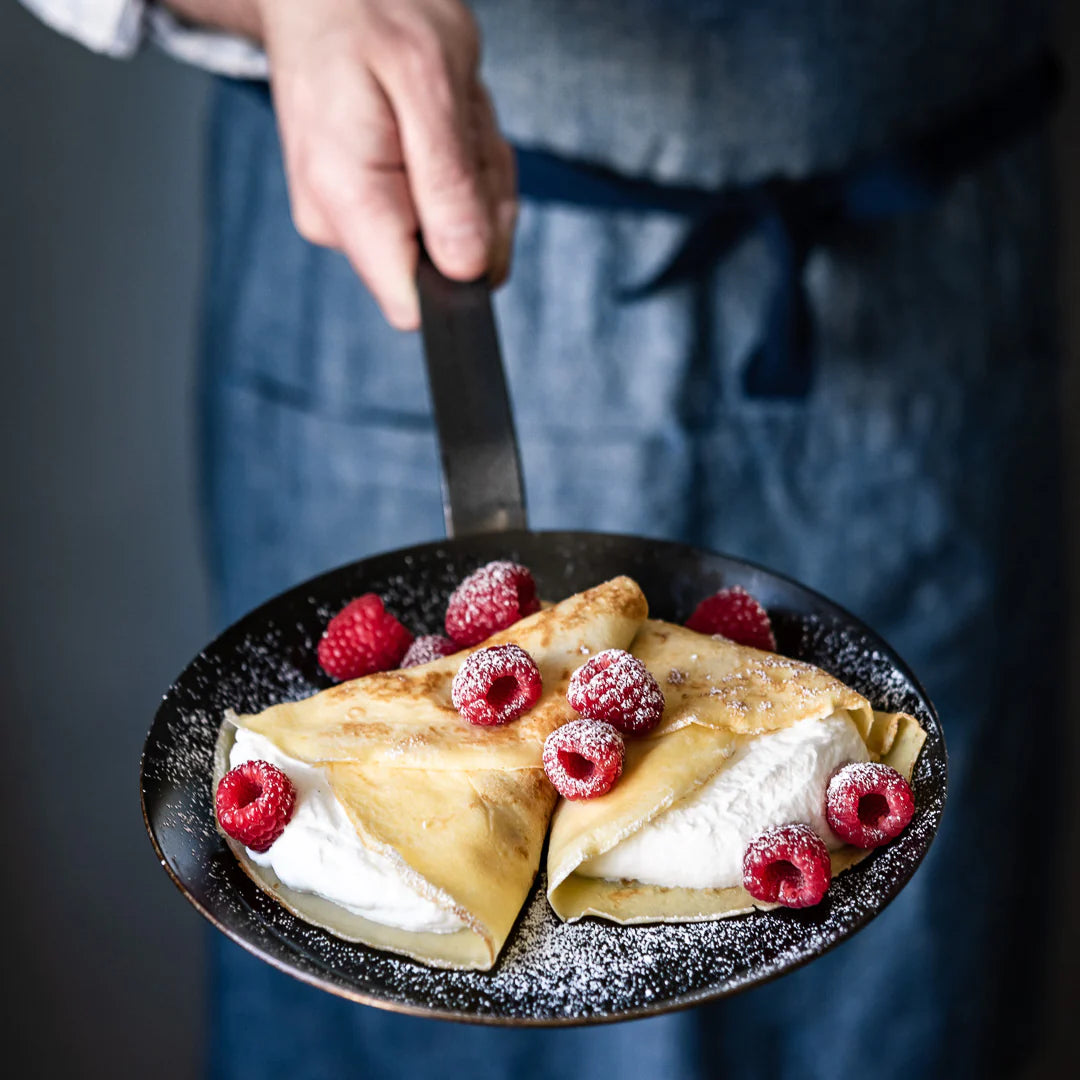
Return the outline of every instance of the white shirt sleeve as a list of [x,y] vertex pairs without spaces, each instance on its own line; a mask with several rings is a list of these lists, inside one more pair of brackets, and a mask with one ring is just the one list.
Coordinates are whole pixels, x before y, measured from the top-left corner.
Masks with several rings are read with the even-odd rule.
[[97,52],[124,59],[133,56],[145,42],[150,41],[178,59],[216,73],[242,78],[267,78],[268,68],[265,54],[256,43],[240,36],[183,22],[172,13],[147,0],[19,0],[22,4],[52,28]]

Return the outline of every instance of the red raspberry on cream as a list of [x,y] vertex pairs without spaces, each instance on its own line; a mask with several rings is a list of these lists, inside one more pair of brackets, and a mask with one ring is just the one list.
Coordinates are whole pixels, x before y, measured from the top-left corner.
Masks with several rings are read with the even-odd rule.
[[746,850],[743,863],[743,884],[752,897],[763,902],[776,903],[793,908],[801,908],[815,905],[823,899],[831,880],[831,864],[828,850],[823,840],[806,824],[794,823],[771,827],[751,841]]
[[262,760],[250,760],[227,772],[219,782],[215,797],[215,806],[218,820],[225,833],[255,852],[266,852],[279,837],[291,818],[295,803],[296,791],[288,776],[274,765]]

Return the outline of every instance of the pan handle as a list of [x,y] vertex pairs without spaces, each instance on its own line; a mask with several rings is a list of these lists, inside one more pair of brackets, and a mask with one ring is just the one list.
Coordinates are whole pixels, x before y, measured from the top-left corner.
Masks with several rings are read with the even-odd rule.
[[417,276],[425,359],[441,457],[444,516],[448,537],[484,532],[527,528],[520,459],[489,291],[486,281],[460,282],[449,279],[436,268],[421,245]]

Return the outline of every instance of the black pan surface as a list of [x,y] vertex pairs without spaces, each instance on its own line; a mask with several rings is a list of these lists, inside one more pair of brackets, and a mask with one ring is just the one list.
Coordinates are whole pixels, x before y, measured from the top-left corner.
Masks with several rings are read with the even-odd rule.
[[[141,780],[144,819],[160,861],[189,901],[231,939],[278,968],[317,987],[359,1002],[411,1014],[493,1024],[560,1025],[615,1021],[653,1015],[722,997],[776,977],[820,955],[864,926],[890,902],[920,865],[939,824],[945,799],[947,760],[943,734],[933,706],[907,666],[883,640],[848,613],[801,585],[750,563],[668,542],[607,534],[513,531],[446,540],[369,558],[326,573],[267,602],[225,631],[183,670],[162,701],[145,744]],[[916,815],[902,836],[835,880],[823,904],[800,911],[780,910],[697,924],[622,927],[589,918],[575,925],[562,925],[547,906],[542,873],[494,970],[486,973],[446,972],[337,938],[294,917],[253,885],[214,829],[211,781],[214,748],[225,708],[252,713],[281,700],[302,698],[330,684],[317,665],[315,645],[329,617],[361,592],[375,591],[415,633],[439,632],[448,594],[467,573],[493,558],[513,558],[531,567],[544,597],[555,600],[623,573],[639,581],[655,616],[682,622],[701,598],[724,585],[742,584],[770,610],[781,653],[819,665],[861,691],[876,708],[906,711],[916,716],[929,734],[913,775]]]

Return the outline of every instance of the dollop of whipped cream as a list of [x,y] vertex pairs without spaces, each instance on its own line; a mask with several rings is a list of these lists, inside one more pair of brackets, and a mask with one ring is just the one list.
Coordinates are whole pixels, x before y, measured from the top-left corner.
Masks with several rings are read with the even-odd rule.
[[859,733],[847,712],[838,712],[823,720],[811,719],[751,739],[736,750],[725,766],[692,797],[668,809],[608,851],[581,864],[576,871],[584,876],[614,880],[628,879],[666,887],[723,888],[742,884],[742,861],[747,844],[768,827],[799,821],[812,827],[832,851],[844,845],[829,828],[825,816],[825,789],[830,774],[841,765],[871,758]]
[[279,837],[265,853],[246,852],[257,865],[271,868],[284,885],[301,892],[313,893],[374,922],[410,931],[448,933],[464,928],[465,922],[452,910],[453,901],[445,895],[445,907],[418,891],[391,857],[364,846],[321,768],[305,764],[281,752],[276,745],[263,735],[238,727],[229,760],[232,768],[250,759],[266,760],[285,772],[297,790],[294,814]]

